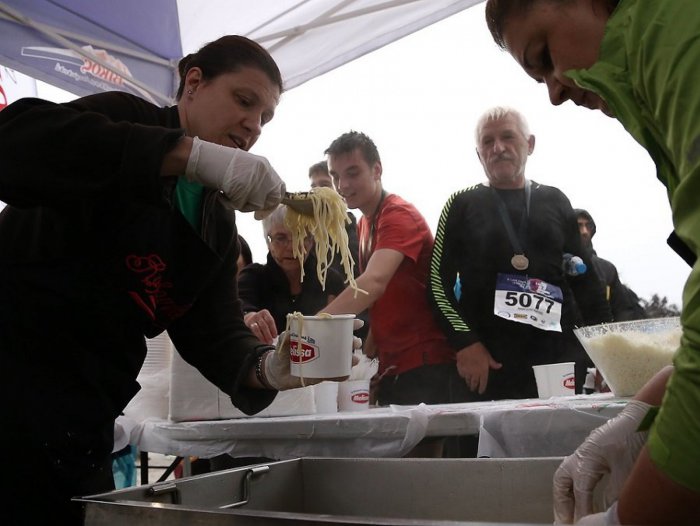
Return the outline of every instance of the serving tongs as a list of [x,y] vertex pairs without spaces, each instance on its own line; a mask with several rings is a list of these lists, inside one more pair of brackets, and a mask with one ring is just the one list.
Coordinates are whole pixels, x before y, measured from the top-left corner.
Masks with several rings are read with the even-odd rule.
[[284,204],[288,206],[297,212],[304,215],[310,216],[314,216],[313,202],[310,196],[310,192],[285,192],[285,194],[281,201]]

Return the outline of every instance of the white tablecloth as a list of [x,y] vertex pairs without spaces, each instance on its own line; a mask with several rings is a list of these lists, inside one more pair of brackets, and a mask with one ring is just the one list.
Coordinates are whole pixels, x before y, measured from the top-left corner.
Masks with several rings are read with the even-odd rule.
[[620,411],[628,401],[608,394],[552,398],[545,400],[529,399],[457,404],[402,406],[374,408],[361,412],[279,417],[249,417],[237,419],[178,423],[152,418],[140,423],[132,434],[138,447],[143,451],[184,456],[192,455],[207,458],[225,453],[235,456],[259,456],[282,459],[314,456],[335,457],[402,457],[426,436],[479,435],[479,455],[494,457],[531,457],[569,455],[592,430]]

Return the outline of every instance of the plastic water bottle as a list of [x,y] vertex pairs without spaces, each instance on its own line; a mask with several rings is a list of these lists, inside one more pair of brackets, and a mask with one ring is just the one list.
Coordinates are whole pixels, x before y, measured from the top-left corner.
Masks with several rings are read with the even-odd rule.
[[565,253],[563,257],[563,266],[564,272],[568,275],[574,276],[584,274],[587,270],[587,266],[580,257],[569,253]]

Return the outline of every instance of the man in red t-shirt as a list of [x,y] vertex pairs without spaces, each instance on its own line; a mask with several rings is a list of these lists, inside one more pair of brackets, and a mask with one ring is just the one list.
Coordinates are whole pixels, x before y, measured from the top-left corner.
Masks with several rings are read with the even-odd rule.
[[427,300],[426,285],[433,242],[433,236],[425,220],[415,207],[398,196],[384,191],[382,187],[382,166],[376,146],[365,134],[352,131],[337,138],[326,151],[329,169],[337,190],[345,199],[349,208],[358,209],[363,213],[358,225],[360,274],[356,285],[368,293],[355,296],[352,289],[345,289],[324,311],[332,314],[355,313],[370,309],[370,334],[365,344],[365,353],[379,358],[379,376],[378,400],[381,405],[395,404],[442,403],[465,400],[465,385],[457,373],[454,351],[435,322]]

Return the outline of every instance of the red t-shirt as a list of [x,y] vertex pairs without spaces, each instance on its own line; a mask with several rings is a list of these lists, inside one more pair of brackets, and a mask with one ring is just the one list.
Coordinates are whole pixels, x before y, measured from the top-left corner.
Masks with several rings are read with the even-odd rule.
[[[363,216],[358,223],[358,236],[361,247],[371,247],[372,251],[380,249],[393,249],[403,254],[404,258],[388,284],[384,293],[370,309],[370,325],[379,354],[380,373],[392,364],[397,367],[388,374],[398,374],[425,364],[451,363],[455,361],[455,353],[438,327],[428,303],[426,289],[432,248],[434,240],[426,221],[414,206],[396,195],[390,194],[385,197],[375,218],[375,225],[373,230],[371,220]],[[373,240],[368,238],[373,232]]]

